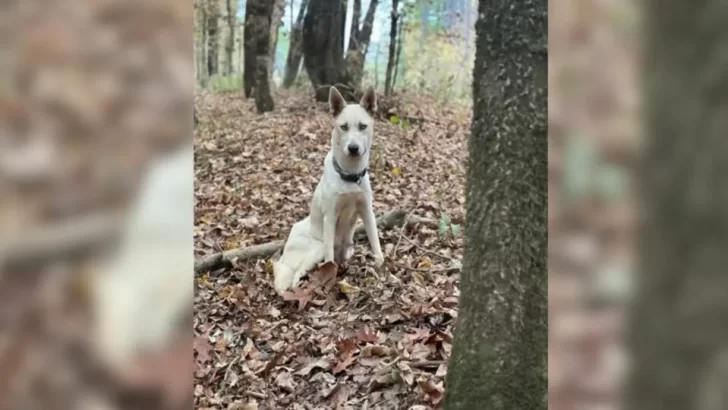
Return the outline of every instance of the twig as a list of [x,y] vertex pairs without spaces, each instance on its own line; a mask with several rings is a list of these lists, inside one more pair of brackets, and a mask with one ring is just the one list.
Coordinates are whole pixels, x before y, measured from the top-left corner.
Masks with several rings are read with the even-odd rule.
[[412,216],[416,209],[415,207],[408,215],[405,219],[403,225],[400,227],[399,232],[399,237],[397,242],[393,250],[392,254],[393,258],[397,256],[397,251],[401,241],[404,235],[404,229],[405,225],[407,222]]
[[460,271],[462,268],[459,266],[454,266],[438,268],[434,269],[428,268],[420,268],[410,267],[393,261],[394,266],[403,269],[416,272],[425,273],[437,273],[441,272]]
[[443,360],[427,360],[423,361],[406,363],[412,368],[424,369],[429,368],[438,368],[439,366],[447,363],[447,361]]
[[[232,267],[232,261],[236,260],[241,261],[255,259],[265,258],[272,255],[284,246],[284,241],[276,241],[268,243],[225,251],[203,257],[195,261],[195,274],[219,269]],[[405,223],[405,211],[397,209],[389,212],[377,218],[377,224],[380,229],[391,229],[392,227],[401,225]],[[425,224],[431,226],[437,226],[437,221],[412,215],[407,221],[407,225]],[[364,228],[361,226],[356,229],[355,234],[356,238],[365,236]]]

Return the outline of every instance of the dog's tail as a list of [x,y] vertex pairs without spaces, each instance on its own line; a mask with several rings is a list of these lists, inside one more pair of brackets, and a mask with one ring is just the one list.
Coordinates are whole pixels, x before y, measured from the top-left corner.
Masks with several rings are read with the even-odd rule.
[[280,294],[288,290],[292,285],[295,274],[294,270],[279,261],[273,262],[274,286],[275,290]]

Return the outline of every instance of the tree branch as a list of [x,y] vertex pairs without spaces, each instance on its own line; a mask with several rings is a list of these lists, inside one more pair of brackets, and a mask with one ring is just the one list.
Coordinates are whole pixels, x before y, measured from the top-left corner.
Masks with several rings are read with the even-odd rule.
[[[243,261],[253,259],[258,259],[268,257],[282,249],[284,245],[284,241],[276,241],[267,243],[256,245],[225,251],[205,256],[195,261],[195,273],[198,274],[205,272],[222,268],[231,268],[233,260]],[[404,210],[397,209],[389,212],[377,218],[377,224],[379,228],[383,230],[392,228],[397,226],[422,224],[430,226],[437,226],[438,222],[434,220],[413,215],[408,217]],[[355,232],[355,238],[358,239],[365,236],[364,227],[360,225]]]

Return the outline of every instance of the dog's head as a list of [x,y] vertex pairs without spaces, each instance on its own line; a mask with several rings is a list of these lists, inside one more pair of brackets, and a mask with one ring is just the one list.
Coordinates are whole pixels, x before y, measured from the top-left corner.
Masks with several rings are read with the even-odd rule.
[[373,114],[376,109],[376,94],[371,86],[367,88],[358,104],[347,104],[336,88],[331,86],[329,96],[329,105],[334,118],[334,129],[332,135],[332,141],[333,149],[338,151],[349,157],[360,157],[369,153],[373,139],[373,127],[374,123]]

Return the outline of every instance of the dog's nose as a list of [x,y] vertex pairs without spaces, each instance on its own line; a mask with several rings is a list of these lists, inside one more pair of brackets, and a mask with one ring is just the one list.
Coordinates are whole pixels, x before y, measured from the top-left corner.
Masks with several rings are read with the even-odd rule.
[[359,146],[356,144],[349,144],[347,147],[348,150],[351,155],[358,155],[359,151]]

